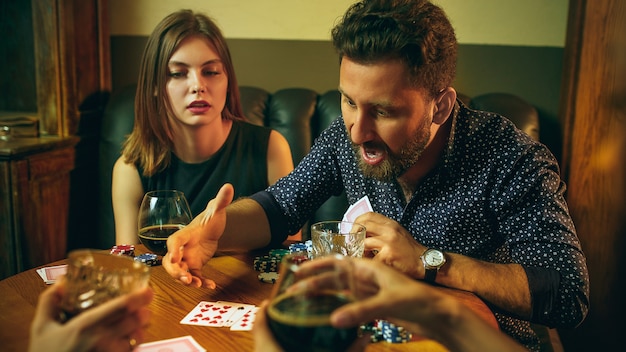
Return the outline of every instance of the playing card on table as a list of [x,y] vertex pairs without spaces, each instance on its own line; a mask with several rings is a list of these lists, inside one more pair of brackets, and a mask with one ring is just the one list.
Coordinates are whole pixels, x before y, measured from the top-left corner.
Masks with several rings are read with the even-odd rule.
[[226,318],[223,324],[224,327],[230,327],[242,318],[254,308],[255,308],[255,305],[224,301],[219,301],[215,303],[224,305],[224,307],[232,307],[235,309],[230,316]]
[[255,318],[259,307],[253,306],[250,310],[243,314],[241,318],[234,323],[230,328],[230,330],[235,331],[248,331],[252,329]]
[[207,351],[194,340],[192,336],[186,336],[182,337],[169,339],[153,342],[141,344],[133,351],[137,352],[160,352],[165,351],[188,352],[203,352]]
[[67,270],[67,265],[65,264],[63,265],[53,266],[41,268],[37,269],[37,272],[46,284],[52,284],[56,282],[56,280],[65,274]]
[[181,324],[220,327],[224,326],[227,320],[236,312],[238,307],[234,305],[215,302],[210,302],[202,301],[180,321]]

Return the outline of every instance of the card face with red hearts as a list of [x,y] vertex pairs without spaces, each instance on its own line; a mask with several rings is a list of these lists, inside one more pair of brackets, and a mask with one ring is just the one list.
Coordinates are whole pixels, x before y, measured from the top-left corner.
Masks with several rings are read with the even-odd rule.
[[230,328],[230,330],[235,331],[249,331],[252,329],[256,314],[259,308],[260,307],[253,306],[252,308],[242,315],[240,319],[236,320],[236,321]]
[[228,326],[229,320],[233,314],[240,310],[240,304],[237,304],[229,302],[210,302],[202,301],[183,318],[180,322],[181,324],[194,325],[217,327]]
[[218,304],[222,304],[226,307],[234,307],[234,311],[224,322],[223,327],[231,327],[243,317],[251,311],[255,306],[250,304],[246,304],[233,302],[223,301],[217,301]]

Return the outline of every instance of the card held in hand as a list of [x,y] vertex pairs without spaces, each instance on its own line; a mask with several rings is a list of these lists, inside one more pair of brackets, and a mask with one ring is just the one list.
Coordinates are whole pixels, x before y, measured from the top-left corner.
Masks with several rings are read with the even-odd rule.
[[355,221],[357,217],[367,212],[373,211],[371,204],[367,195],[366,195],[355,203],[351,205],[345,213],[342,220],[344,221],[353,222]]

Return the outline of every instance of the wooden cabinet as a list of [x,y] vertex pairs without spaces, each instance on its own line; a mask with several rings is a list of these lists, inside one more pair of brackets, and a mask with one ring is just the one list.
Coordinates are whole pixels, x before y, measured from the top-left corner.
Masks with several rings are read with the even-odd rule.
[[70,173],[74,167],[75,145],[79,138],[46,137],[48,138],[15,138],[8,141],[0,141],[0,279],[37,266],[61,259],[66,257],[68,223],[69,215]]
[[[95,202],[90,195],[98,181],[99,138],[103,111],[110,92],[111,82],[110,73],[108,0],[1,0],[0,8],[0,58],[5,59],[0,66],[0,116],[4,112],[12,113],[27,112],[29,116],[37,116],[40,136],[80,138],[74,147],[74,160],[69,189],[65,195],[54,195],[69,204],[69,218],[66,228],[67,249],[93,247],[97,237],[88,235],[97,227],[96,211],[89,207]],[[16,193],[19,188],[9,189],[7,185],[15,182],[18,163],[6,161],[12,158],[35,160],[35,155],[42,150],[32,145],[33,150],[2,155],[2,182],[0,211],[1,215],[0,232],[2,254],[20,244],[14,239],[7,243],[8,233],[14,233],[11,227],[20,222],[6,220],[16,214],[21,214],[20,210],[11,208],[19,199],[36,201],[37,193],[23,195]],[[64,170],[64,165],[52,165],[43,169],[53,172],[50,176],[40,175],[41,197],[46,199],[53,196],[47,192],[55,191],[54,182],[62,182],[57,171]],[[6,268],[0,268],[0,273],[13,272],[20,269],[15,263]],[[38,224],[24,222],[18,226],[34,227]],[[17,251],[12,254],[11,264],[20,255]],[[49,163],[66,159],[53,157]],[[9,259],[0,257],[0,264],[6,263]],[[67,208],[68,204],[56,204],[62,208]],[[30,210],[39,211],[35,204]],[[3,144],[2,149],[10,148]]]

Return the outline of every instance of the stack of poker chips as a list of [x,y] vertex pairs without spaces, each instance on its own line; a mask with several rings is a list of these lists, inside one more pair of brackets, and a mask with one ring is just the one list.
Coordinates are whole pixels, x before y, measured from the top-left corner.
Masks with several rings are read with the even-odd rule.
[[158,262],[157,255],[152,253],[145,253],[135,257],[134,258],[135,261],[143,263],[149,266],[153,266],[158,264]]
[[300,252],[306,252],[308,255],[310,259],[312,255],[312,241],[310,240],[306,240],[308,241],[302,242],[293,243],[289,245],[289,250],[291,253]]
[[390,343],[405,343],[410,341],[412,337],[412,334],[404,328],[396,325],[385,320],[378,320],[372,323],[361,326],[361,332],[364,333],[370,334],[370,341],[374,343],[384,341]]
[[285,253],[281,250],[276,249],[272,249],[268,255],[264,255],[255,257],[253,264],[255,270],[260,272],[258,278],[261,282],[270,283],[275,283],[278,279],[278,273],[277,273],[280,263]]
[[296,243],[295,246],[291,244],[290,249],[271,249],[268,254],[255,257],[253,263],[255,270],[260,272],[258,276],[259,280],[266,283],[274,283],[278,280],[279,274],[278,274],[280,263],[285,255],[302,252],[307,252],[303,256],[302,260],[308,260],[309,256],[307,250],[305,243]]
[[263,256],[258,256],[254,258],[253,266],[256,271],[262,272],[277,272],[280,264],[281,258],[276,257],[269,255],[261,255]]
[[110,254],[117,255],[126,255],[132,257],[134,257],[135,247],[134,245],[124,244],[120,245],[115,245],[111,248],[110,253]]

